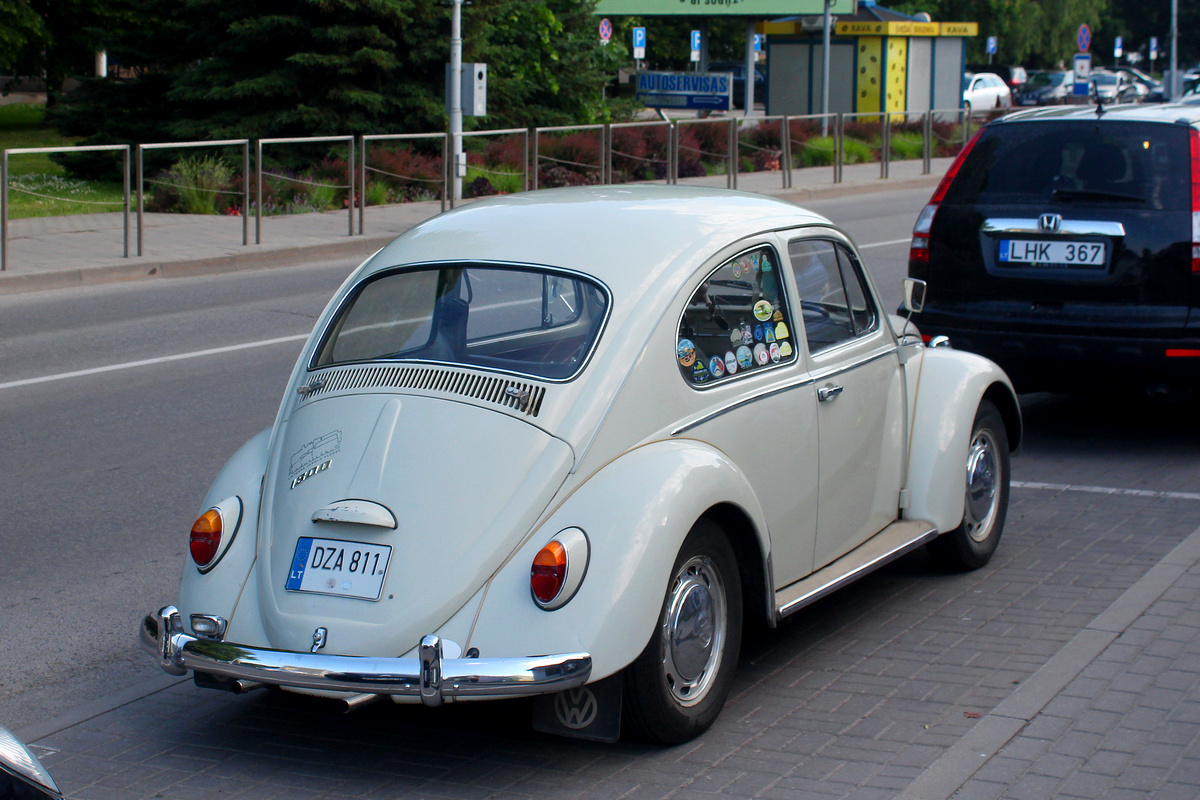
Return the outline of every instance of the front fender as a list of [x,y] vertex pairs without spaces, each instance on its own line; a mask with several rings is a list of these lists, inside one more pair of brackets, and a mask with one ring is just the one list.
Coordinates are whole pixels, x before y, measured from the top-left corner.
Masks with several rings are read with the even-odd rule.
[[[718,503],[740,507],[754,527],[762,553],[770,553],[763,514],[751,487],[736,465],[718,450],[694,440],[656,441],[623,454],[581,483],[491,580],[468,645],[479,648],[481,657],[576,651],[587,652],[593,657],[593,682],[623,669],[641,653],[651,637],[666,592],[671,570],[683,540],[697,520]],[[586,575],[575,596],[558,610],[544,611],[532,601],[529,570],[538,551],[560,531],[568,527],[582,528],[589,540],[590,557]]]
[[261,485],[266,466],[271,429],[267,428],[253,437],[234,454],[222,469],[205,498],[202,512],[235,495],[241,502],[241,515],[233,540],[214,567],[203,574],[189,556],[185,554],[178,605],[186,626],[190,614],[197,613],[220,616],[229,621],[255,559]]
[[909,502],[904,518],[928,520],[944,533],[960,525],[964,510],[966,460],[974,419],[982,399],[989,399],[997,406],[1006,424],[1010,452],[1017,452],[1021,438],[1021,418],[1015,392],[1007,376],[998,365],[978,355],[945,347],[925,349],[920,364],[909,363],[918,373],[912,425],[908,476]]

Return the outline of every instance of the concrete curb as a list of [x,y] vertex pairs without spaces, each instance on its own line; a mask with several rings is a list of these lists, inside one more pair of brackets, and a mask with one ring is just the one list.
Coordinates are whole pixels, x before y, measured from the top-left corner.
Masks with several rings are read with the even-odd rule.
[[1056,697],[1120,636],[1191,567],[1200,561],[1200,532],[1198,528],[1092,621],[1016,690],[913,781],[895,800],[948,800],[1015,737]]

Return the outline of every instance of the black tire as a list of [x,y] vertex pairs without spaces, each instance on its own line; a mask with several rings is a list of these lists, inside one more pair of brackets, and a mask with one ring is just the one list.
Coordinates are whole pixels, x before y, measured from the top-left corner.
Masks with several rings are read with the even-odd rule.
[[653,636],[643,652],[625,671],[623,725],[635,737],[664,744],[680,744],[705,732],[717,718],[727,698],[737,666],[742,630],[742,596],[736,557],[723,531],[714,523],[703,518],[696,523],[685,540],[672,568],[671,578]]
[[934,539],[927,547],[931,555],[942,567],[962,571],[978,569],[988,563],[996,549],[1004,527],[1008,503],[1010,478],[1008,440],[1003,419],[995,406],[989,400],[982,400],[976,414],[966,456],[964,516],[958,527]]

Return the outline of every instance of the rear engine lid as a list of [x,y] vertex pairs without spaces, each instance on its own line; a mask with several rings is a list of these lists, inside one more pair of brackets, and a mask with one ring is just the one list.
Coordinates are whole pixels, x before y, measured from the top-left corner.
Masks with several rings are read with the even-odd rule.
[[435,631],[471,598],[522,542],[573,466],[571,447],[526,422],[503,413],[449,400],[386,392],[335,396],[303,406],[278,430],[264,486],[256,566],[262,620],[271,648],[308,650],[317,626],[328,630],[326,653],[398,657],[417,645],[422,635]]

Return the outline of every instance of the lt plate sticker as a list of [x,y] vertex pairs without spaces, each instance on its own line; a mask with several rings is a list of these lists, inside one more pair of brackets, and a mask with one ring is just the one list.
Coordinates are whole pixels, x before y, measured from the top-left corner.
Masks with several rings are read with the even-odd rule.
[[371,600],[379,599],[390,558],[391,546],[348,541],[301,537],[298,541],[285,587],[287,590]]

